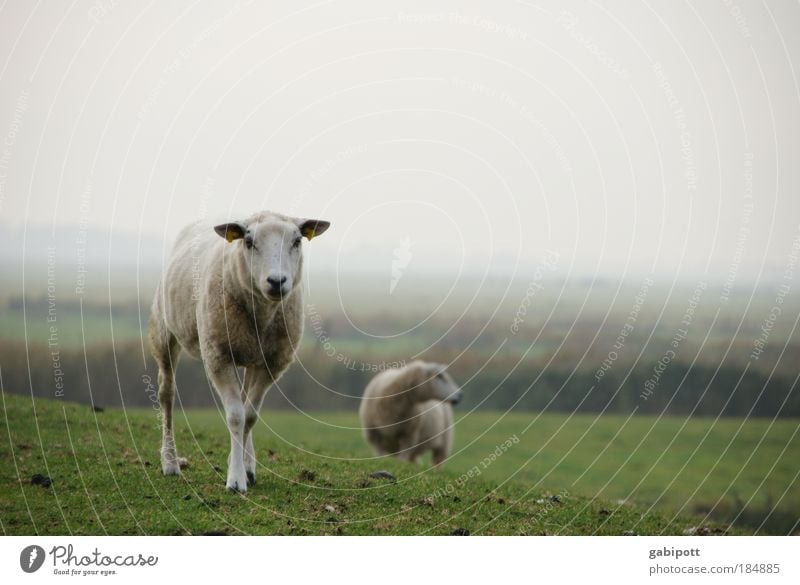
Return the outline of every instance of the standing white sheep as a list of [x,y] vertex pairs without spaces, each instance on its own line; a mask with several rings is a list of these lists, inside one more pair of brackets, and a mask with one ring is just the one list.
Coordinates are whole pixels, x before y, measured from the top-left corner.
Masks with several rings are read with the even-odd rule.
[[432,463],[438,467],[448,456],[452,447],[453,427],[452,405],[461,400],[461,391],[442,365],[420,361],[414,361],[401,368],[387,370],[376,375],[367,386],[361,401],[359,412],[365,439],[373,448],[376,455],[390,454],[407,461],[414,462],[416,458],[427,451],[432,451]]
[[[202,360],[206,371],[223,404],[230,434],[230,449],[226,485],[229,490],[243,492],[255,482],[256,461],[251,435],[265,392],[292,362],[303,328],[302,290],[299,285],[302,274],[302,236],[311,239],[327,230],[330,222],[292,218],[267,211],[257,213],[245,220],[217,225],[213,230],[198,223],[189,225],[179,233],[168,266],[154,297],[149,332],[152,352],[159,369],[159,397],[163,418],[161,460],[164,475],[179,475],[185,460],[177,456],[174,438],[172,413],[175,393],[175,368],[181,349]],[[245,367],[243,387],[237,377],[237,367]]]

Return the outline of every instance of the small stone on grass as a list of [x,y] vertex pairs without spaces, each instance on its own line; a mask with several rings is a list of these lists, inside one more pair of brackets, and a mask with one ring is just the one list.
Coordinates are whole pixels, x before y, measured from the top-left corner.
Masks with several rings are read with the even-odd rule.
[[386,479],[392,481],[396,481],[396,477],[388,471],[384,470],[381,470],[370,473],[369,475],[371,478],[382,479]]

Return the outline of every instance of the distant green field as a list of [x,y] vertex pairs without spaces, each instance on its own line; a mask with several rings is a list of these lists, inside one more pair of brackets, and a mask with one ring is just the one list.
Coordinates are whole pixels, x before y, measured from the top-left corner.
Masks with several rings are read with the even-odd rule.
[[[143,330],[146,337],[148,313],[143,314],[143,323],[140,329],[138,318],[134,315],[127,314],[113,321],[113,325],[107,314],[100,314],[96,311],[86,312],[82,318],[78,311],[59,311],[56,326],[56,340],[60,348],[80,347],[109,342],[113,338],[117,340],[139,339]],[[47,344],[50,338],[52,324],[47,322],[46,317],[40,313],[25,320],[21,313],[6,311],[0,313],[0,340],[23,341],[27,339],[28,344]]]
[[[740,522],[776,510],[768,520],[772,525],[793,527],[800,519],[800,423],[797,419],[763,420],[664,417],[575,414],[507,414],[483,411],[461,415],[456,424],[456,447],[448,467],[462,472],[479,463],[507,438],[516,435],[521,441],[482,471],[484,476],[495,481],[524,480],[534,489],[557,488],[588,496],[629,501],[666,510],[700,513],[713,510],[713,516],[734,518],[741,510]],[[371,454],[361,438],[357,417],[348,413],[313,413],[306,415],[282,412],[265,412],[261,418],[275,440],[325,453],[347,453],[367,458]],[[195,421],[217,418],[217,413],[192,413]]]
[[[798,452],[797,421],[747,421],[737,436],[738,421],[693,420],[681,431],[683,421],[674,419],[604,417],[595,424],[592,416],[502,414],[487,412],[461,416],[456,427],[456,451],[443,472],[433,472],[425,465],[412,466],[392,459],[374,459],[360,437],[355,416],[341,413],[303,414],[265,411],[256,432],[259,483],[243,498],[224,491],[224,477],[229,440],[220,412],[191,410],[175,417],[178,451],[192,462],[182,478],[165,478],[160,475],[158,453],[160,434],[155,410],[109,410],[95,414],[88,406],[36,399],[2,393],[0,457],[0,523],[5,534],[183,534],[187,533],[320,534],[447,534],[462,528],[473,534],[680,534],[700,525],[712,533],[726,532],[725,527],[696,513],[722,500],[714,516],[735,516],[739,505],[748,504],[731,533],[786,533],[796,530],[798,514],[797,459]],[[369,478],[371,471],[391,470],[398,482]],[[46,488],[30,483],[36,473],[52,477],[53,485]]]

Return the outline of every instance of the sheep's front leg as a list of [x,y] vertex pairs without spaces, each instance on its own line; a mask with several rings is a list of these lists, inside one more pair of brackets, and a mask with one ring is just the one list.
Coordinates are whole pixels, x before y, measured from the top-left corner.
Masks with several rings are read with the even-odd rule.
[[416,460],[419,454],[419,448],[418,433],[414,432],[409,436],[403,437],[398,444],[398,452],[396,453],[396,457],[401,460],[411,463],[416,463]]
[[259,411],[265,394],[272,380],[266,368],[247,367],[245,374],[245,382],[243,392],[243,400],[245,408],[245,422],[244,433],[245,437],[244,458],[244,464],[248,485],[254,485],[256,481],[256,460],[252,435],[252,430],[258,418]]
[[[246,478],[248,487],[256,484],[256,460],[252,436],[252,432],[247,430],[247,423],[245,423],[245,430],[244,463]],[[246,420],[247,422],[247,413],[246,415]]]
[[247,489],[247,483],[244,464],[244,443],[245,409],[234,365],[230,365],[221,368],[216,371],[209,371],[209,376],[223,404],[230,436],[230,450],[226,486],[229,491],[246,493]]

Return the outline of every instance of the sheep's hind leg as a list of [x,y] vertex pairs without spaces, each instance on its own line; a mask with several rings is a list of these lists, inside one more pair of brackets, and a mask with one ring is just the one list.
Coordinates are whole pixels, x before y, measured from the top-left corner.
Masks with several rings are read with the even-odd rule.
[[188,464],[187,459],[178,457],[173,432],[173,412],[175,393],[175,368],[180,352],[180,347],[175,337],[167,333],[161,338],[155,337],[152,344],[153,352],[159,367],[158,381],[159,387],[158,393],[161,410],[160,414],[162,421],[162,444],[160,453],[163,475],[180,475],[181,469]]
[[256,484],[256,467],[257,461],[253,444],[252,430],[257,420],[264,396],[271,382],[271,378],[267,370],[262,368],[248,367],[245,373],[245,381],[242,396],[245,408],[245,418],[244,435],[245,439],[244,450],[244,464],[248,487]]
[[406,445],[402,444],[399,446],[399,450],[395,453],[395,457],[399,459],[410,463],[415,464],[419,454],[417,446],[414,442],[411,442]]
[[432,464],[435,470],[441,469],[442,464],[446,460],[447,456],[447,451],[442,448],[436,448],[432,450]]
[[245,493],[247,489],[247,483],[244,464],[244,443],[245,409],[235,367],[230,364],[214,370],[209,370],[208,374],[223,404],[230,436],[230,452],[228,460],[228,466],[226,486],[229,491]]

